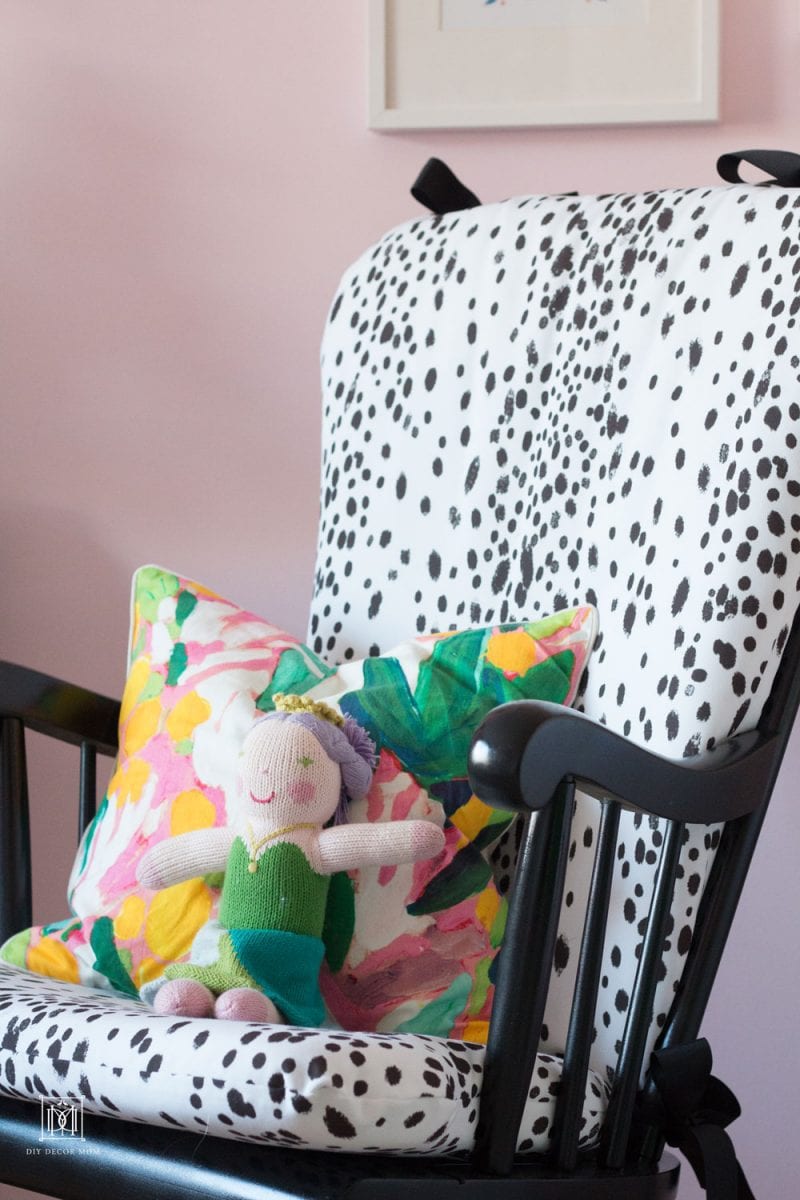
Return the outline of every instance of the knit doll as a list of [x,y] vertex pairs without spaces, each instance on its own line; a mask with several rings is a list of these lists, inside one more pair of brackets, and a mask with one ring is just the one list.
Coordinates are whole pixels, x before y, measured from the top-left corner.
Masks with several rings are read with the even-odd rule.
[[326,705],[299,696],[275,696],[276,710],[256,722],[244,741],[238,803],[231,826],[193,831],[162,842],[143,856],[137,872],[140,883],[157,889],[225,868],[219,918],[222,929],[218,961],[207,965],[185,963],[171,965],[153,1003],[157,1012],[317,1026],[325,1019],[318,978],[324,947],[321,939],[330,875],[359,866],[407,863],[435,856],[444,846],[443,830],[428,820],[326,825],[332,817],[342,818],[346,798],[358,799],[367,793],[373,775],[375,747],[363,727]]

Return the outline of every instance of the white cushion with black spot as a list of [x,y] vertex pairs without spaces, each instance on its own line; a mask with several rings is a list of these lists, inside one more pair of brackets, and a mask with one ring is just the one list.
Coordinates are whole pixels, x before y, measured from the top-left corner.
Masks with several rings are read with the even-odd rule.
[[[407,634],[495,621],[516,621],[588,601],[599,608],[600,632],[579,707],[624,735],[669,757],[689,756],[758,721],[797,602],[800,516],[800,405],[796,320],[800,302],[799,191],[741,186],[593,197],[524,197],[438,218],[422,217],[389,233],[346,273],[331,311],[323,346],[325,410],[322,519],[309,643],[334,660],[381,649]],[[592,1064],[600,1073],[613,1070],[637,964],[637,953],[662,839],[662,825],[624,815]],[[543,1047],[563,1049],[598,813],[596,802],[583,797],[578,806]],[[685,956],[719,831],[695,828],[686,838],[653,1030],[664,1020]],[[497,869],[507,887],[515,848],[509,839],[496,852]]]
[[[353,1152],[372,1151],[400,1154],[460,1154],[471,1149],[476,1127],[484,1048],[476,1044],[418,1035],[357,1034],[218,1020],[190,1020],[155,1014],[141,1002],[55,981],[0,964],[0,1094],[37,1101],[43,1098],[81,1100],[86,1112],[269,1144]],[[558,1059],[542,1054],[537,1063],[519,1135],[520,1152],[541,1152],[548,1147],[561,1064]],[[597,1142],[607,1099],[604,1083],[593,1075],[588,1082],[580,1144],[586,1148]]]

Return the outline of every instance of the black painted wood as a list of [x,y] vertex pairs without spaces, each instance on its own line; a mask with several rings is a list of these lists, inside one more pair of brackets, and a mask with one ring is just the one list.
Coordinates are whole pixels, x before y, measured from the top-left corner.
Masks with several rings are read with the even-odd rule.
[[633,1109],[642,1072],[645,1046],[652,1018],[658,971],[667,937],[671,906],[684,832],[683,823],[669,822],[667,826],[640,955],[638,970],[632,993],[605,1123],[602,1160],[609,1168],[620,1168],[625,1162],[633,1116]]
[[32,920],[32,896],[30,826],[24,727],[19,718],[0,718],[0,943],[17,931],[30,925]]
[[554,954],[568,856],[574,800],[574,783],[564,782],[553,803],[530,821],[520,855],[516,882],[509,910],[484,1065],[480,1119],[476,1136],[475,1163],[480,1169],[508,1174],[514,1159],[519,1129],[537,1053]]
[[82,748],[79,790],[79,833],[83,830],[94,812],[97,752],[109,755],[116,753],[120,706],[117,701],[42,673],[9,662],[0,662],[0,942],[32,923],[30,826],[25,741],[26,728]]
[[657,1167],[634,1165],[621,1172],[607,1172],[582,1163],[571,1177],[542,1163],[518,1164],[509,1178],[498,1178],[477,1172],[466,1162],[290,1151],[85,1115],[83,1143],[74,1152],[52,1157],[34,1153],[39,1146],[40,1116],[38,1105],[0,1097],[0,1168],[6,1181],[68,1200],[110,1196],[117,1200],[269,1200],[292,1196],[301,1200],[467,1200],[675,1200],[680,1166],[668,1153]]
[[601,799],[615,797],[628,807],[661,818],[699,824],[729,821],[759,808],[783,748],[782,736],[754,731],[738,735],[693,758],[678,760],[664,758],[632,743],[575,710],[542,701],[522,700],[492,710],[478,729],[470,751],[469,777],[478,797],[496,807],[521,811],[538,810],[550,803],[561,781],[569,776],[579,781],[582,790]]
[[578,1160],[578,1144],[594,1028],[594,1021],[603,963],[603,953],[616,856],[620,809],[616,802],[607,802],[602,809],[595,858],[577,969],[575,987],[562,1068],[561,1088],[557,1101],[554,1123],[554,1159],[562,1170],[573,1170]]
[[81,745],[79,791],[78,822],[78,840],[80,840],[95,815],[96,807],[97,774],[96,759],[97,753],[95,745],[85,740]]
[[0,661],[0,717],[16,717],[31,729],[77,746],[89,741],[101,753],[112,755],[116,753],[120,706],[119,702],[86,689],[20,665]]

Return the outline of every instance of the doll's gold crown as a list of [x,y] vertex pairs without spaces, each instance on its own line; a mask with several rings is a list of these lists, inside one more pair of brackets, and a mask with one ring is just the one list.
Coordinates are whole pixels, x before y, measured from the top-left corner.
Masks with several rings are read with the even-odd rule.
[[344,726],[344,718],[334,708],[322,701],[315,701],[308,697],[292,694],[276,693],[273,698],[275,710],[290,713],[307,712],[340,728]]

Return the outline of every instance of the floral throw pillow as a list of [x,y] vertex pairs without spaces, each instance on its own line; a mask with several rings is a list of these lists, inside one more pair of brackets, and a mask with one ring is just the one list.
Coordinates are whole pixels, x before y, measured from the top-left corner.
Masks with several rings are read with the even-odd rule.
[[332,1024],[349,1029],[419,1032],[483,1041],[491,1008],[494,966],[505,923],[505,902],[497,891],[485,852],[509,824],[510,816],[490,809],[472,796],[465,776],[468,745],[477,724],[492,707],[509,699],[536,698],[571,704],[596,634],[596,613],[588,606],[531,623],[414,638],[384,656],[332,668],[296,639],[200,585],[158,567],[145,567],[134,576],[129,670],[121,711],[119,756],[106,796],[78,851],[68,888],[72,917],[18,934],[1,949],[1,958],[42,974],[149,998],[169,963],[214,955],[220,877],[197,878],[157,892],[139,886],[135,867],[146,850],[165,838],[194,829],[224,824],[228,805],[235,801],[235,777],[241,743],[256,713],[271,709],[275,692],[305,692],[332,703],[367,726],[380,754],[369,796],[351,808],[351,819],[372,821],[424,816],[445,826],[445,851],[431,862],[357,870],[333,879],[326,922],[322,989]]
[[[487,852],[514,817],[489,808],[472,795],[465,774],[469,744],[477,724],[496,703],[529,697],[567,704],[573,700],[597,629],[594,609],[581,608],[529,624],[495,627],[416,638],[381,656],[343,665],[308,691],[364,724],[379,749],[377,770],[368,796],[350,806],[351,820],[375,822],[412,818],[430,819],[445,827],[445,851],[434,860],[412,864],[360,868],[332,879],[325,930],[326,956],[320,977],[330,1025],[350,1030],[421,1033],[480,1042],[486,1039],[494,992],[494,975],[506,919],[506,902],[496,887]],[[197,938],[190,955],[193,962],[208,963],[218,959],[219,926],[211,921]],[[158,984],[144,991],[150,999]]]

